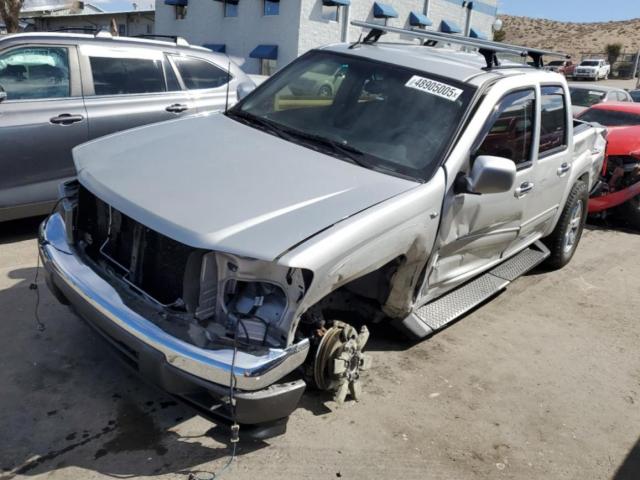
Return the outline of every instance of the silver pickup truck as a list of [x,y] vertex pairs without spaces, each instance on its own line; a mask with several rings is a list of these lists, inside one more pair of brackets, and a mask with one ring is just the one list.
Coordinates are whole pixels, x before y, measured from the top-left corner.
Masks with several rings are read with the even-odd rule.
[[[69,305],[113,345],[122,357],[148,379],[212,417],[252,425],[272,425],[262,435],[278,433],[308,384],[333,392],[337,401],[360,396],[360,375],[370,362],[362,350],[368,336],[366,326],[354,327],[357,315],[369,322],[390,322],[415,338],[425,338],[500,291],[524,272],[543,262],[550,268],[560,268],[572,259],[583,229],[589,190],[599,176],[606,143],[604,129],[573,121],[568,88],[564,76],[523,65],[486,65],[481,55],[449,48],[379,42],[369,36],[366,42],[330,46],[309,52],[265,82],[226,114],[208,114],[139,128],[87,143],[73,150],[79,179],[62,185],[59,209],[41,226],[40,247],[50,289],[60,301]],[[329,95],[296,94],[290,87],[310,72],[342,72],[339,87]]]

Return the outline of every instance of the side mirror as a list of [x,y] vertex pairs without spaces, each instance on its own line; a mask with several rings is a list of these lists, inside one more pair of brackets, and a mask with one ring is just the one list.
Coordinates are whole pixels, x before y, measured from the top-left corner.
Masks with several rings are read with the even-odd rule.
[[3,87],[0,84],[0,103],[7,99],[7,94]]
[[245,82],[240,84],[237,88],[237,95],[238,101],[243,99],[244,98],[256,88],[256,87],[253,83]]
[[501,193],[510,191],[514,187],[516,176],[516,168],[515,164],[512,160],[502,157],[482,155],[475,159],[470,175],[466,179],[466,189],[468,193],[483,194]]

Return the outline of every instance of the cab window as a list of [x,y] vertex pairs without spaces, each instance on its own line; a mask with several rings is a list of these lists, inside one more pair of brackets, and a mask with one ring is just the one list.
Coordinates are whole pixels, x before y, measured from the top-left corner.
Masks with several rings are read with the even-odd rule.
[[535,114],[535,91],[531,89],[512,93],[503,98],[497,107],[495,113],[483,132],[480,145],[475,151],[475,156],[484,155],[497,156],[511,159],[520,168],[524,168],[531,163],[531,155],[534,130]]
[[540,157],[564,150],[567,146],[567,112],[565,96],[563,88],[559,86],[546,86],[541,88],[541,126],[539,152]]
[[7,101],[16,100],[47,99],[70,97],[70,78],[68,52],[67,48],[57,47],[26,47],[12,50],[0,56],[0,84],[7,94]]

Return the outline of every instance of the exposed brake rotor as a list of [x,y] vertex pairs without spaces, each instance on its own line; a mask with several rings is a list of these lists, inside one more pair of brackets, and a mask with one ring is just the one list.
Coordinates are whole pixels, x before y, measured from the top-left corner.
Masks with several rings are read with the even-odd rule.
[[362,391],[360,382],[361,372],[371,368],[371,357],[363,353],[363,349],[369,338],[369,330],[363,325],[359,333],[349,324],[335,320],[330,328],[319,332],[322,336],[316,352],[313,371],[315,384],[320,389],[334,392],[334,400],[342,405],[349,393],[356,402],[360,399]]

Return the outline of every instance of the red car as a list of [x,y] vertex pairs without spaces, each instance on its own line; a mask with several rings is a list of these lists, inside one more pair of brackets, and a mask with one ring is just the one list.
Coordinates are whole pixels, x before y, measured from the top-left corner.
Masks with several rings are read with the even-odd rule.
[[605,161],[603,167],[601,181],[591,194],[588,210],[591,215],[604,212],[615,207],[620,207],[621,212],[629,223],[635,227],[640,229],[640,104],[627,102],[622,103],[610,102],[595,105],[581,114],[577,119],[590,122],[596,122],[608,127],[608,143]]

